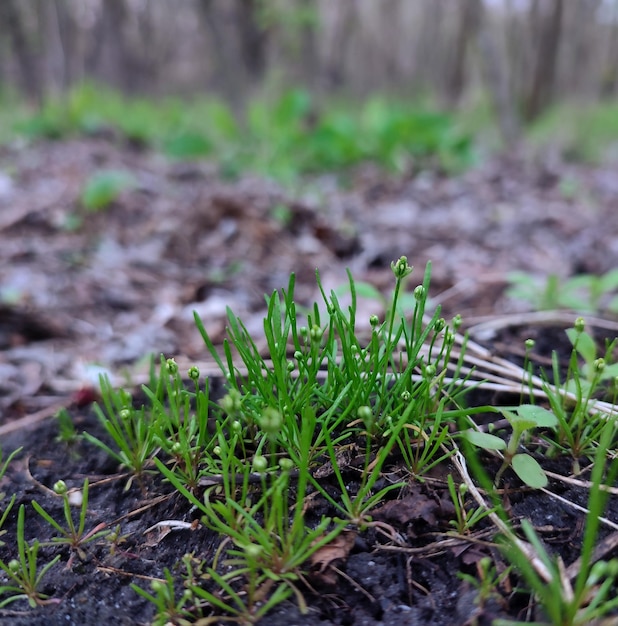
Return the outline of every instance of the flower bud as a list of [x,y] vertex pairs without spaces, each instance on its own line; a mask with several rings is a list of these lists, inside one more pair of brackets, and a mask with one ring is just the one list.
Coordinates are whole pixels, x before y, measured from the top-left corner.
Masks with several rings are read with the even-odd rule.
[[395,262],[391,262],[391,268],[396,279],[400,280],[408,275],[413,271],[413,267],[408,264],[407,256],[402,256]]
[[419,302],[425,298],[426,294],[426,290],[424,286],[422,285],[418,285],[414,290],[413,294],[416,301]]
[[132,416],[132,412],[129,408],[125,408],[120,410],[118,415],[119,415],[120,420],[125,421],[130,420]]
[[59,495],[63,495],[67,493],[68,489],[66,483],[62,480],[58,480],[53,486],[53,491],[57,494]]
[[435,365],[431,364],[428,364],[425,368],[425,374],[427,378],[432,378],[434,377],[436,373],[436,369]]
[[583,317],[579,317],[575,320],[574,327],[577,333],[581,333],[584,331],[585,327],[585,321]]
[[248,558],[255,559],[259,558],[263,550],[261,546],[257,544],[251,543],[243,546],[243,548]]
[[169,374],[174,375],[178,372],[178,366],[174,359],[169,357],[166,361],[166,368]]
[[462,323],[462,317],[460,314],[456,314],[454,317],[452,322],[453,330],[456,331],[459,329]]
[[373,413],[370,406],[362,405],[357,410],[357,415],[359,419],[361,419],[366,426],[372,424],[373,420]]
[[268,461],[265,456],[260,455],[256,455],[253,460],[252,466],[255,472],[261,473],[265,472],[268,467]]
[[322,334],[321,328],[317,325],[313,325],[311,329],[310,334],[311,339],[315,341],[320,339]]
[[188,373],[188,377],[193,380],[196,381],[199,379],[200,375],[200,371],[198,367],[197,366],[193,366],[189,368]]
[[275,407],[266,407],[262,413],[259,423],[262,430],[267,434],[271,436],[276,436],[281,428],[283,421],[281,413]]
[[291,471],[294,467],[294,463],[290,458],[284,457],[279,460],[279,466],[282,471],[286,472]]

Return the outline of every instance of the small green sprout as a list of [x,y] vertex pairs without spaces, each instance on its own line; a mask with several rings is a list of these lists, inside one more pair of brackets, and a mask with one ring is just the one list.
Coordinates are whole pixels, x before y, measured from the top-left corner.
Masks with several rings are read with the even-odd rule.
[[97,172],[90,177],[86,182],[81,194],[81,201],[85,209],[93,213],[106,208],[119,197],[122,192],[128,189],[135,187],[136,181],[132,174],[126,171],[116,170],[107,170]]
[[[28,601],[31,609],[41,605],[59,603],[60,599],[53,599],[39,591],[43,577],[60,559],[59,554],[39,570],[37,561],[40,544],[36,539],[31,545],[27,545],[24,534],[25,506],[21,504],[18,511],[17,534],[17,546],[18,558],[13,558],[7,564],[0,559],[0,567],[9,578],[9,584],[0,586],[0,609],[12,602],[23,599]],[[9,596],[2,599],[3,594]]]
[[452,474],[447,474],[447,483],[450,496],[454,506],[456,519],[449,521],[449,524],[454,527],[456,535],[465,535],[470,533],[476,524],[496,510],[495,508],[489,509],[479,507],[469,511],[465,507],[465,497],[469,487],[463,482],[456,487]]
[[[109,531],[105,530],[106,524],[102,522],[96,525],[93,529],[86,533],[84,532],[85,528],[89,493],[88,480],[86,478],[81,492],[70,492],[65,482],[60,480],[55,483],[53,488],[54,492],[62,498],[64,516],[67,526],[63,526],[59,523],[36,501],[32,501],[32,505],[36,512],[61,534],[58,537],[54,537],[48,545],[61,544],[66,544],[73,550],[66,567],[71,568],[74,555],[77,554],[81,560],[86,560],[86,555],[82,546],[88,543],[105,536]],[[75,500],[80,505],[79,522],[75,524],[71,510],[73,493],[79,497]]]
[[505,409],[500,410],[511,426],[513,431],[507,442],[495,435],[470,429],[462,433],[468,441],[478,447],[488,450],[502,451],[504,458],[503,462],[496,475],[494,483],[497,487],[505,470],[510,466],[521,480],[530,487],[537,488],[545,487],[548,481],[545,473],[539,464],[530,454],[518,452],[523,436],[535,428],[556,428],[558,421],[554,414],[547,410],[533,405],[524,404],[512,411]]
[[164,573],[165,579],[153,579],[150,584],[153,594],[148,593],[146,590],[135,584],[131,584],[131,587],[140,595],[154,604],[156,608],[156,616],[152,623],[153,626],[165,626],[168,624],[174,624],[178,626],[188,626],[194,622],[191,618],[191,613],[186,606],[192,600],[192,594],[183,593],[177,600],[174,585],[174,580],[172,575],[168,568],[165,568]]

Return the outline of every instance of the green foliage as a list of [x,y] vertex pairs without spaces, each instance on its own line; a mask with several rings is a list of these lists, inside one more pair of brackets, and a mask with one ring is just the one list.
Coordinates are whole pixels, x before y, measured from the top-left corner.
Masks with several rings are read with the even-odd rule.
[[[226,104],[213,98],[185,101],[166,99],[158,102],[135,98],[128,99],[102,86],[87,84],[74,89],[64,98],[48,100],[39,113],[16,123],[16,131],[30,137],[60,138],[75,133],[96,133],[115,129],[129,140],[150,145],[175,158],[186,159],[209,157],[217,160],[223,175],[234,177],[246,169],[289,181],[300,175],[350,168],[364,162],[373,162],[386,170],[401,173],[413,168],[432,166],[454,171],[470,165],[473,159],[471,136],[459,129],[450,114],[375,97],[360,105],[353,103],[317,103],[310,93],[302,89],[290,89],[279,96],[250,100],[241,115],[235,116]],[[87,201],[94,203],[93,210],[106,206],[117,194],[116,183],[97,181],[98,191],[90,192],[103,199]],[[110,186],[113,191],[102,191]]]
[[541,150],[550,147],[555,153],[556,147],[568,159],[598,164],[608,158],[615,158],[618,139],[618,107],[614,99],[585,105],[569,103],[560,104],[547,111],[529,130],[528,134],[531,144]]
[[513,299],[527,302],[536,310],[570,309],[580,312],[598,312],[603,310],[616,313],[618,309],[618,269],[614,269],[601,276],[582,274],[566,279],[561,279],[556,275],[552,274],[546,277],[545,281],[525,272],[511,272],[506,276],[511,286],[507,289],[506,295]]

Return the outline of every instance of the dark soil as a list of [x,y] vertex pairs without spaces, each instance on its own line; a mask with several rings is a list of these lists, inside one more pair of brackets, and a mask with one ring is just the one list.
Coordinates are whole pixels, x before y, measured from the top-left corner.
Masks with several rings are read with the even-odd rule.
[[[85,559],[62,547],[41,547],[41,563],[60,553],[62,558],[44,578],[42,590],[58,602],[34,609],[19,601],[0,611],[1,625],[150,624],[155,607],[130,588],[131,582],[150,590],[150,579],[162,577],[166,566],[180,582],[179,561],[187,552],[210,563],[221,540],[199,524],[189,530],[147,531],[162,520],[196,521],[190,506],[164,483],[153,478],[126,489],[127,477],[98,449],[81,439],[72,446],[57,442],[58,426],[52,416],[59,406],[67,406],[79,429],[104,437],[90,406],[98,371],[108,371],[115,382],[135,386],[145,380],[145,355],[159,353],[204,363],[206,350],[193,326],[191,311],[198,310],[215,340],[224,338],[225,306],[229,305],[258,336],[264,311],[263,294],[286,285],[289,271],[296,271],[298,302],[309,303],[318,297],[313,272],[318,267],[327,290],[345,283],[344,267],[386,293],[393,287],[389,262],[406,253],[419,280],[426,260],[433,260],[433,296],[450,313],[462,313],[469,324],[519,308],[504,297],[505,273],[514,269],[567,276],[577,272],[604,272],[618,265],[618,192],[614,170],[527,163],[521,159],[499,160],[457,178],[418,172],[407,180],[390,181],[369,170],[357,173],[345,193],[323,177],[295,194],[266,181],[249,178],[224,184],[211,166],[170,164],[153,155],[103,141],[78,140],[72,142],[5,148],[0,153],[0,237],[0,441],[4,454],[24,446],[0,485],[2,510],[13,492],[18,498],[5,524],[0,559],[13,559],[17,510],[21,503],[27,504],[26,538],[51,539],[51,529],[28,504],[34,499],[60,521],[63,502],[49,491],[58,478],[77,488],[87,476],[91,486],[87,527],[120,525],[123,542],[114,546],[103,540],[86,545]],[[373,529],[358,534],[349,553],[327,575],[314,571],[303,589],[310,611],[302,616],[292,601],[284,603],[263,620],[263,625],[484,625],[499,617],[542,620],[528,595],[514,592],[519,579],[512,573],[483,604],[476,603],[477,591],[456,572],[479,576],[479,560],[487,555],[503,568],[489,522],[479,524],[473,537],[456,541],[448,534],[453,513],[444,478],[450,467],[442,467],[424,482],[414,481],[373,517],[390,525],[406,539],[404,546],[395,546]],[[530,519],[550,550],[570,565],[578,555],[584,520],[582,513],[542,492],[525,489],[508,471],[503,499],[515,524],[522,517]],[[546,365],[552,350],[569,354],[562,327],[523,325],[494,333],[484,344],[492,351],[518,362],[525,337],[536,337],[536,361]],[[102,168],[129,169],[139,179],[139,188],[127,192],[105,211],[89,214],[79,206],[79,190],[89,174]],[[548,490],[582,506],[587,504],[587,490],[553,478]],[[605,517],[618,523],[618,498],[611,496]],[[558,475],[569,476],[571,468],[565,460],[550,468]],[[576,194],[566,196],[560,188],[563,180],[575,181]],[[376,302],[363,302],[358,320],[375,311]],[[68,229],[68,217],[78,215],[83,222],[77,230]],[[473,402],[481,404],[497,400],[476,395]],[[618,556],[615,548],[602,557]],[[276,210],[287,207],[285,219]]]

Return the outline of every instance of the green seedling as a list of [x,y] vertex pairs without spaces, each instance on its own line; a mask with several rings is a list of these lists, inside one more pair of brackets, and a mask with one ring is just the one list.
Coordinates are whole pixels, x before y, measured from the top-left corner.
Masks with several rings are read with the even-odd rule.
[[152,622],[152,626],[165,626],[169,624],[173,624],[177,626],[188,626],[194,623],[191,612],[185,608],[191,599],[193,593],[187,588],[177,600],[174,585],[174,580],[168,568],[164,568],[164,574],[165,580],[155,579],[151,581],[151,589],[153,593],[149,593],[138,585],[132,583],[131,586],[134,591],[155,605],[156,609],[156,615]]
[[60,599],[54,599],[39,591],[41,582],[45,575],[56,563],[60,558],[59,554],[40,569],[37,562],[40,543],[35,540],[32,545],[28,545],[24,536],[25,506],[21,504],[18,511],[17,534],[17,557],[6,563],[0,559],[0,568],[9,577],[9,584],[0,586],[0,608],[19,600],[27,600],[31,608],[43,605],[60,603]]
[[73,496],[81,499],[78,523],[74,523],[71,507],[72,496],[63,480],[57,481],[54,485],[54,492],[62,498],[64,516],[67,526],[63,526],[59,523],[40,505],[36,501],[32,501],[32,505],[36,512],[61,534],[57,537],[54,537],[48,545],[64,544],[69,546],[71,550],[71,556],[67,564],[67,568],[71,567],[75,553],[82,560],[86,560],[84,545],[107,535],[109,531],[105,530],[106,524],[102,522],[85,534],[85,529],[89,490],[87,478],[81,491],[73,492]]
[[129,172],[120,170],[104,170],[92,174],[87,180],[81,193],[81,202],[85,209],[90,212],[97,212],[106,208],[118,198],[123,191],[135,187],[136,183],[135,178]]
[[457,576],[471,585],[477,591],[475,602],[481,612],[490,601],[502,602],[503,598],[498,589],[507,579],[511,572],[511,568],[507,567],[498,572],[495,566],[489,557],[482,557],[477,564],[477,576],[473,576],[465,573],[459,572]]
[[105,413],[98,404],[93,407],[100,422],[115,443],[114,449],[99,439],[85,432],[83,436],[87,440],[105,451],[123,467],[127,468],[132,474],[127,483],[126,489],[130,488],[133,478],[137,478],[142,487],[144,475],[158,450],[158,443],[155,432],[146,414],[145,408],[137,409],[133,408],[130,394],[122,390],[114,391],[107,376],[100,376],[101,397],[105,409]]
[[[0,479],[3,477],[7,470],[9,465],[14,458],[22,451],[21,447],[15,450],[8,456],[4,462],[2,461],[3,453],[1,446],[0,448]],[[5,494],[0,492],[0,499],[4,497]]]
[[579,275],[566,279],[560,279],[555,273],[546,277],[545,282],[530,274],[523,272],[512,272],[506,276],[511,285],[505,294],[512,299],[524,301],[532,305],[535,310],[545,310],[568,309],[576,311],[594,313],[604,310],[618,312],[618,269],[614,269],[601,276],[586,274]]
[[[8,532],[2,528],[14,504],[16,497],[14,493],[7,505],[5,507],[0,516],[0,537]],[[1,539],[0,541],[0,547],[6,545]]]
[[57,441],[65,444],[68,446],[73,447],[82,437],[76,430],[73,420],[68,412],[64,407],[56,413],[55,417],[57,421],[58,429],[58,434],[56,438]]
[[505,470],[510,466],[524,483],[533,488],[541,488],[547,485],[547,476],[537,461],[530,454],[518,452],[524,436],[535,428],[555,428],[558,423],[556,416],[548,410],[536,406],[523,404],[512,411],[505,409],[499,409],[511,426],[512,432],[507,442],[495,435],[470,429],[464,432],[463,436],[471,443],[478,447],[488,450],[501,451],[503,455],[503,462],[495,477],[494,484],[498,485]]
[[466,509],[465,498],[468,488],[466,484],[462,483],[457,487],[451,474],[447,475],[447,483],[450,496],[454,506],[456,516],[455,520],[450,520],[449,524],[454,527],[455,533],[461,536],[470,533],[475,525],[496,510],[495,508],[490,509],[478,507],[470,511]]
[[[4,475],[8,467],[13,458],[21,452],[22,448],[18,448],[11,453],[3,463],[2,458],[3,455],[1,447],[0,449],[0,480]],[[7,518],[11,509],[14,504],[16,496],[14,494],[5,507],[0,516],[0,536],[4,535],[7,531],[2,530],[3,525]],[[4,498],[6,494],[1,492],[0,493],[0,501]],[[6,545],[0,539],[0,546]]]

